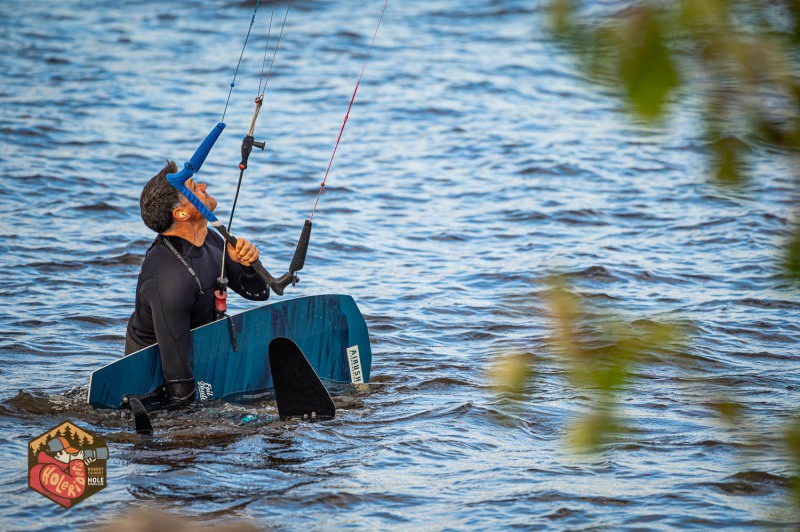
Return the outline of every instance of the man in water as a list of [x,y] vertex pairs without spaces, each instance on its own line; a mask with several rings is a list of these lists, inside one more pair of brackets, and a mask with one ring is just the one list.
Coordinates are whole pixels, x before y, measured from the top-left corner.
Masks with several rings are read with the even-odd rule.
[[[167,404],[179,404],[192,401],[196,395],[190,346],[190,330],[212,322],[215,317],[215,288],[221,269],[224,240],[215,232],[209,231],[207,221],[197,209],[167,181],[166,175],[179,172],[173,161],[168,161],[166,166],[145,185],[140,198],[141,216],[145,224],[158,234],[148,250],[141,268],[137,285],[135,309],[128,323],[125,353],[127,354],[158,342],[164,378]],[[259,250],[247,240],[239,238],[235,247],[227,244],[225,269],[231,289],[247,299],[261,301],[269,298],[269,288],[266,282],[250,265],[259,259]],[[207,185],[190,179],[185,184],[211,212],[216,208],[217,201],[207,193]]]

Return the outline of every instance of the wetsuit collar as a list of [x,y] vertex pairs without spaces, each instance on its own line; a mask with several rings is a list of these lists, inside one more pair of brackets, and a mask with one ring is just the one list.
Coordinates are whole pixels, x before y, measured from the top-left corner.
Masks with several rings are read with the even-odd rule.
[[187,240],[177,235],[159,235],[159,238],[163,240],[168,240],[173,246],[182,256],[187,257],[198,258],[203,255],[203,248],[205,241],[202,246],[195,246]]

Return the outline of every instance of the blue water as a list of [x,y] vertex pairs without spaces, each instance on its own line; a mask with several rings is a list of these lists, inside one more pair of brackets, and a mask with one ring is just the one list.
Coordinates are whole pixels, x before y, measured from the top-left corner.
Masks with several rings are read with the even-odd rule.
[[[301,283],[288,294],[349,293],[358,301],[370,328],[374,359],[369,390],[339,389],[335,421],[312,424],[277,421],[274,401],[242,406],[218,403],[193,411],[156,416],[157,436],[147,441],[132,433],[125,413],[93,410],[84,404],[89,372],[120,357],[140,261],[152,237],[137,216],[141,187],[170,158],[182,164],[219,119],[253,8],[252,2],[126,2],[66,0],[48,3],[6,0],[0,6],[0,213],[0,451],[0,529],[84,529],[145,507],[213,523],[242,520],[277,529],[573,529],[796,528],[800,512],[785,496],[794,477],[779,438],[799,402],[798,353],[800,296],[775,266],[797,199],[789,160],[765,147],[755,150],[751,183],[734,192],[709,184],[695,98],[688,94],[664,130],[633,124],[615,100],[577,74],[573,63],[545,37],[540,4],[523,1],[440,0],[390,3],[322,198]],[[268,270],[284,269],[315,198],[383,3],[371,1],[294,1],[255,133],[268,147],[251,155],[233,230],[257,243]],[[686,325],[690,368],[665,364],[641,366],[621,403],[632,432],[616,438],[597,455],[576,455],[566,444],[567,429],[592,402],[568,381],[562,361],[552,352],[545,296],[552,272],[565,273],[577,292],[601,310],[636,319],[669,319]],[[111,447],[108,488],[66,512],[26,487],[26,442],[67,418],[105,437]],[[249,125],[261,66],[270,3],[260,9],[226,117],[227,128],[201,172],[227,218],[238,176],[239,144]],[[492,388],[489,374],[500,356],[523,352],[536,360],[536,375],[522,395],[503,397]],[[747,413],[733,427],[719,420],[712,406],[724,400],[739,400]],[[255,305],[235,296],[229,300],[233,312]]]

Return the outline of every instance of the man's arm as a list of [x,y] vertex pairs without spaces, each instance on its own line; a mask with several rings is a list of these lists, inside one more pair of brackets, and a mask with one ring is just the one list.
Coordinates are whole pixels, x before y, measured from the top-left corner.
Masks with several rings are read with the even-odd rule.
[[197,288],[193,280],[175,268],[164,268],[155,279],[154,286],[144,294],[150,305],[156,339],[159,347],[162,368],[168,399],[179,401],[192,401],[195,389],[192,365],[190,333],[192,308],[197,296]]
[[270,294],[269,287],[266,281],[252,268],[233,262],[230,257],[226,257],[226,268],[229,281],[229,286],[238,294],[247,299],[257,301],[263,301],[268,299]]

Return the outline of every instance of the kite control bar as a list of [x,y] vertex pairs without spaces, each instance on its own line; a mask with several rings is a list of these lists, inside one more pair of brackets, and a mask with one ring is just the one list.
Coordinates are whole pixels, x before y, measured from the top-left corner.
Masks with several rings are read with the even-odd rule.
[[[184,164],[184,168],[177,173],[166,175],[168,182],[187,198],[221,235],[227,242],[234,246],[237,242],[237,238],[231,234],[213,213],[199,199],[185,184],[200,168],[225,127],[225,123],[219,122],[203,141],[190,160]],[[292,262],[291,271],[284,274],[278,278],[274,278],[264,267],[259,260],[250,265],[257,273],[263,277],[273,292],[279,295],[283,295],[284,289],[290,284],[295,285],[300,280],[294,273],[303,267],[306,249],[300,249],[303,240],[302,236]],[[310,226],[307,232],[305,226],[302,234],[306,236],[304,245],[307,249]]]

